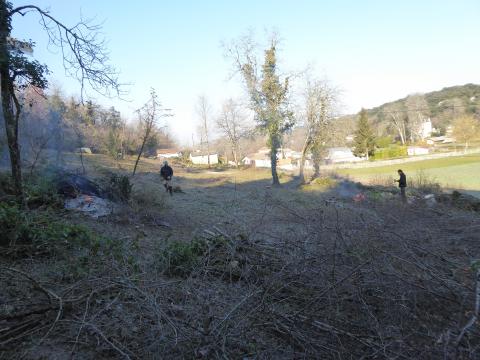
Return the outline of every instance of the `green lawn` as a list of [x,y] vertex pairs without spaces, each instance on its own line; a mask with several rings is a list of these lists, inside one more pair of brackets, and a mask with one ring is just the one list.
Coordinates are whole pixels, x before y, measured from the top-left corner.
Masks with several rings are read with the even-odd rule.
[[342,169],[337,172],[342,175],[347,175],[353,179],[363,182],[387,182],[397,177],[397,169],[401,168],[411,180],[421,175],[426,175],[428,179],[437,182],[444,187],[474,191],[480,191],[480,154],[474,155],[470,155],[420,161],[394,165],[355,169]]

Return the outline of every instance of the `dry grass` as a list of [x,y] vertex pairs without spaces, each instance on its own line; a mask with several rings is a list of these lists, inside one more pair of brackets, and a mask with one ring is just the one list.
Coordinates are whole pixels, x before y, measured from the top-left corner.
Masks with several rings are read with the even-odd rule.
[[[475,358],[479,356],[479,330],[477,324],[466,326],[475,314],[476,286],[476,269],[471,263],[479,254],[478,233],[480,222],[478,215],[438,205],[434,209],[421,202],[404,207],[398,199],[389,197],[355,202],[350,198],[341,198],[331,189],[302,191],[288,178],[284,178],[285,185],[282,189],[270,188],[267,171],[197,171],[175,167],[175,181],[186,193],[165,198],[167,206],[156,210],[172,228],[160,227],[142,218],[130,223],[118,223],[114,218],[97,221],[86,219],[79,220],[104,233],[120,237],[132,245],[120,257],[106,257],[88,276],[68,281],[53,272],[54,262],[38,259],[19,261],[7,265],[29,274],[30,279],[15,271],[0,272],[1,302],[14,306],[0,320],[18,332],[0,332],[0,348],[7,358],[34,358],[59,356],[78,358],[170,358],[258,358],[262,359],[329,358]],[[144,172],[134,179],[135,185],[155,192],[158,176]],[[149,162],[144,166],[156,170],[157,164]],[[151,212],[157,206],[149,202]],[[39,310],[30,315],[27,309]]]

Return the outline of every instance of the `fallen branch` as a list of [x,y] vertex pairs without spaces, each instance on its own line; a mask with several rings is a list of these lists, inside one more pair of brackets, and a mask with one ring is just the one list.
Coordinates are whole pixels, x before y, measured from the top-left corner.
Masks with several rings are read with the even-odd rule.
[[455,345],[458,346],[466,332],[475,324],[478,319],[480,307],[480,269],[478,269],[476,273],[476,287],[475,296],[476,294],[475,300],[474,313],[473,315],[467,323],[462,329],[460,333],[457,337],[455,341]]

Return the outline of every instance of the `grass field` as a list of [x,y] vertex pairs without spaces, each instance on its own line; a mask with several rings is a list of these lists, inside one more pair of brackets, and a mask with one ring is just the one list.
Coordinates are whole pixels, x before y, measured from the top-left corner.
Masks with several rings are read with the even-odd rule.
[[337,171],[341,175],[346,175],[351,178],[361,182],[373,183],[378,182],[388,182],[397,177],[397,169],[402,168],[410,179],[414,179],[420,176],[426,177],[431,181],[437,182],[443,187],[447,189],[454,189],[467,190],[470,192],[480,191],[480,154],[462,156],[428,160],[406,163],[402,165],[398,164],[394,165],[355,169],[342,169]]

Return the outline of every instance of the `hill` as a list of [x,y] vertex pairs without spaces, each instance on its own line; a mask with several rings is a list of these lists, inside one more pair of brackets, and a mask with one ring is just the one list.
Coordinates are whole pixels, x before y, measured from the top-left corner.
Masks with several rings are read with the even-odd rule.
[[[409,95],[405,97],[367,110],[370,119],[377,128],[378,135],[396,135],[395,131],[391,127],[388,120],[390,114],[394,111],[406,118],[413,112],[417,113],[421,112],[423,116],[431,118],[433,126],[437,130],[438,134],[444,134],[448,126],[456,116],[466,113],[473,114],[480,114],[480,85],[474,84],[465,84],[456,86],[446,87],[440,90],[421,94],[418,93]],[[356,121],[356,115],[352,114],[344,116],[339,119],[342,123],[342,128],[345,128],[345,122],[352,124]]]

